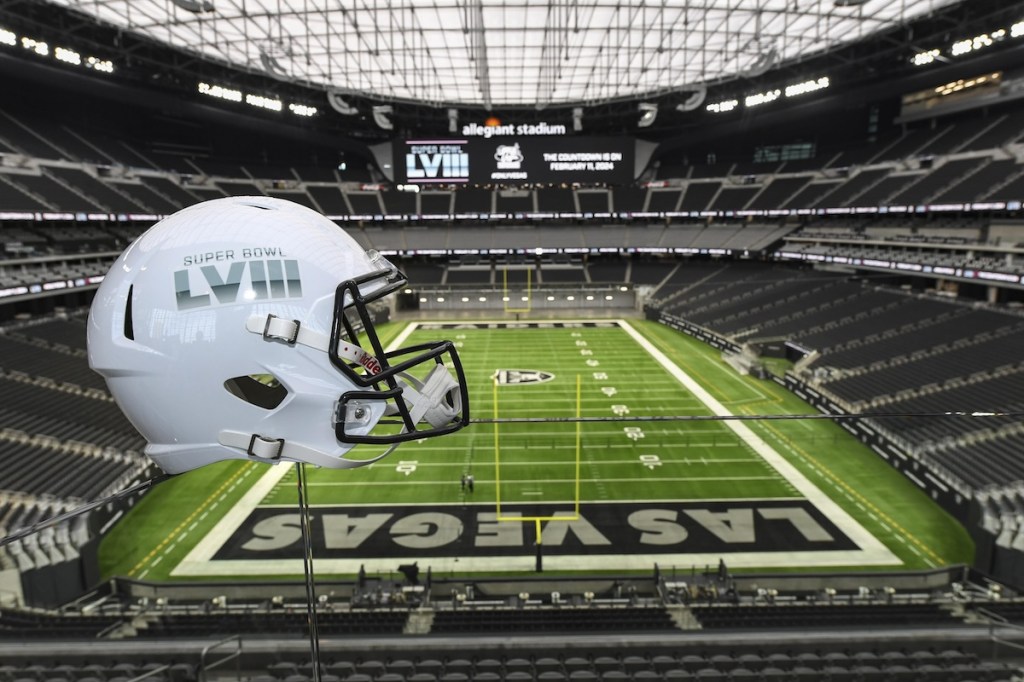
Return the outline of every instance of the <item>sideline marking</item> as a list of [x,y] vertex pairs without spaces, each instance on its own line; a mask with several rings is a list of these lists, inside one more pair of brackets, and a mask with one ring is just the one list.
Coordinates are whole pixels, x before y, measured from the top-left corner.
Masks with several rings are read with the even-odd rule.
[[[780,455],[744,423],[737,421],[725,421],[725,425],[738,436],[864,551],[866,557],[875,562],[904,565],[898,557],[787,460]],[[638,332],[624,320],[619,320],[618,325],[716,416],[732,416],[731,412],[680,368],[649,340]]]
[[[810,463],[812,467],[831,480],[831,483],[835,486],[858,507],[884,528],[899,531],[894,537],[934,567],[943,564],[941,557],[929,547],[876,506],[819,461],[767,423],[765,427],[771,431],[780,442]],[[876,512],[878,516],[868,510]]]
[[[142,571],[135,577],[142,578],[148,574],[149,570],[159,564],[171,550],[197,526],[199,522],[206,517],[211,509],[215,508],[227,493],[220,494],[230,485],[232,490],[238,483],[237,479],[248,476],[252,470],[251,461],[248,466],[242,467],[226,480],[203,501],[191,514],[176,527],[154,548],[129,571],[129,575],[134,575],[138,571]],[[212,501],[217,494],[221,496],[216,501]],[[148,562],[149,566],[142,570]],[[194,520],[200,514],[198,520]]]

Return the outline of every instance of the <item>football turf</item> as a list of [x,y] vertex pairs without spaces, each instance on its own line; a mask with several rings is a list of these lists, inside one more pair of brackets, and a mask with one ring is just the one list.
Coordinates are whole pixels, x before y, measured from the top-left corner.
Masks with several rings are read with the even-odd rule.
[[[634,338],[618,325],[503,328],[471,323],[445,329],[430,329],[431,323],[409,335],[406,344],[448,337],[456,342],[466,372],[473,419],[532,417],[543,420],[531,423],[477,423],[454,435],[405,444],[375,465],[355,470],[307,469],[310,503],[317,506],[419,505],[441,509],[472,505],[508,516],[571,517],[580,504],[660,502],[714,502],[803,499],[806,495],[724,421],[590,421],[580,424],[549,420],[563,417],[709,416],[713,411]],[[824,420],[758,421],[743,424],[892,553],[897,560],[884,568],[927,568],[971,561],[972,547],[965,530],[918,489],[836,424]],[[151,492],[120,521],[101,544],[101,570],[105,576],[124,575],[152,580],[170,579],[172,570],[266,471],[264,464],[233,462],[210,466],[170,480]],[[633,320],[628,323],[670,362],[734,415],[814,414],[813,409],[775,383],[737,375],[711,347],[656,323]],[[295,508],[295,472],[290,469],[259,503],[261,507]],[[796,559],[772,570],[816,570],[822,567]],[[396,322],[382,332],[394,339],[405,327]],[[666,562],[686,565],[684,553],[665,557]],[[461,480],[464,473],[474,476],[472,492]]]

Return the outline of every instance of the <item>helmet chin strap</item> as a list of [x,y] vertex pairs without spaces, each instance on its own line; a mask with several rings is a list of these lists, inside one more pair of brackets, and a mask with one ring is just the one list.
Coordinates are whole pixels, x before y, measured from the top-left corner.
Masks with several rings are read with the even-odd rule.
[[[326,353],[331,352],[329,336],[309,329],[301,324],[299,320],[291,320],[270,314],[266,316],[254,315],[249,317],[246,322],[247,331],[259,334],[265,339],[280,341],[290,345],[301,344]],[[378,374],[381,370],[380,362],[374,356],[355,344],[340,342],[334,352],[346,361],[362,366],[371,374]]]
[[245,452],[249,457],[263,462],[274,463],[281,461],[304,462],[326,468],[357,468],[371,464],[391,454],[400,444],[394,444],[383,453],[370,459],[362,460],[354,460],[329,454],[302,444],[257,434],[226,430],[222,430],[218,435],[218,442],[222,445]]

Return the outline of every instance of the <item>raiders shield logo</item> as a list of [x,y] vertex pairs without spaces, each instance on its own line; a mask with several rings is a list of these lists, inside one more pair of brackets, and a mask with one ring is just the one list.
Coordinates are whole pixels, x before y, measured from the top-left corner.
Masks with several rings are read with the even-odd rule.
[[544,383],[550,381],[555,378],[554,374],[538,370],[520,369],[518,370],[506,369],[495,371],[494,378],[499,385],[511,385],[534,384]]

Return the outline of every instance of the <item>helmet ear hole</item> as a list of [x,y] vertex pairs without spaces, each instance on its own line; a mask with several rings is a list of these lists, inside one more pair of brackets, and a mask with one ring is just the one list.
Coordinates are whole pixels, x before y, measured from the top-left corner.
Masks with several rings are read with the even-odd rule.
[[129,340],[134,340],[134,333],[132,312],[133,292],[134,285],[130,285],[126,298],[123,329],[124,336]]
[[287,389],[271,374],[252,374],[229,379],[224,382],[225,389],[233,395],[255,406],[269,410],[274,409],[280,405],[288,394]]

